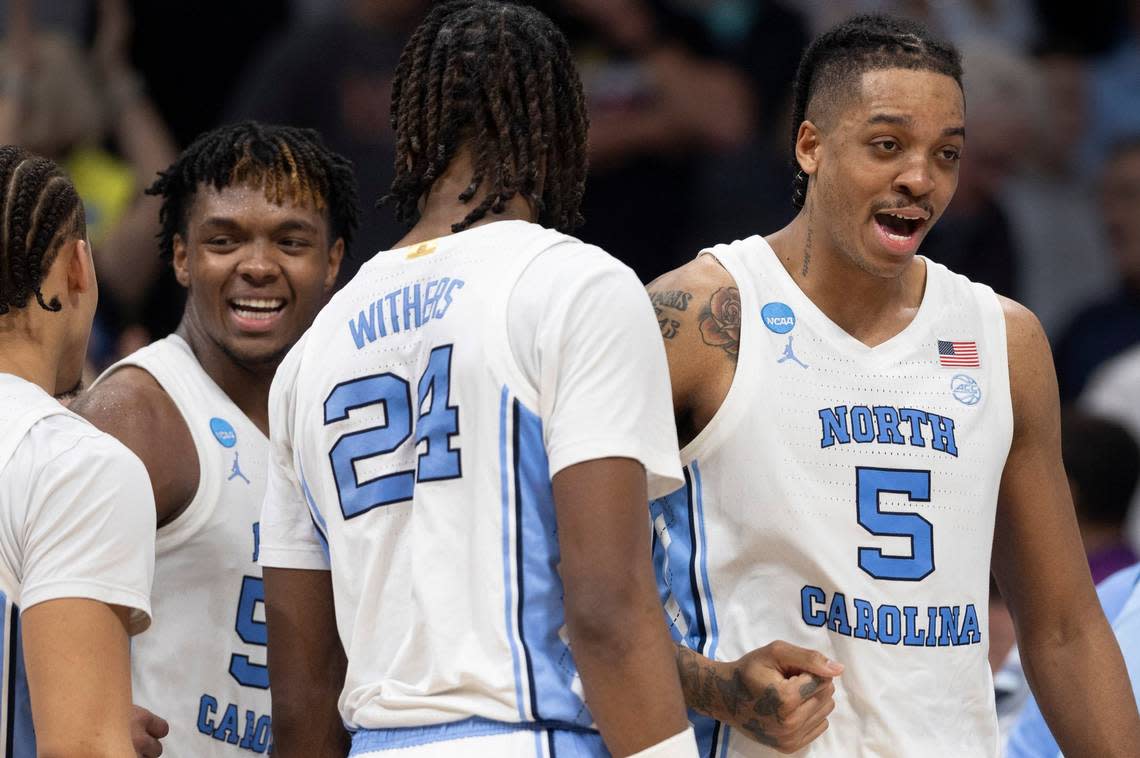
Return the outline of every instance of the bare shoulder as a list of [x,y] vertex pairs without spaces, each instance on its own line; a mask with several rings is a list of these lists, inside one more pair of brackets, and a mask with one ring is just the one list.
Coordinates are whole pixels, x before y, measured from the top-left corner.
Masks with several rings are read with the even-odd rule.
[[712,255],[703,255],[653,281],[648,287],[666,349],[678,429],[682,444],[693,438],[715,413],[724,399],[734,376],[740,340],[740,296],[733,277]]
[[145,465],[153,486],[160,523],[164,521],[163,516],[181,511],[197,491],[199,474],[196,452],[191,434],[179,410],[168,394],[150,373],[138,367],[127,366],[117,370],[95,386],[78,396],[69,407],[99,429],[116,438],[139,457]]
[[1030,309],[1012,299],[998,295],[1005,320],[1011,396],[1015,420],[1015,434],[1043,421],[1043,414],[1050,417],[1058,413],[1059,403],[1056,376],[1048,339],[1040,321]]

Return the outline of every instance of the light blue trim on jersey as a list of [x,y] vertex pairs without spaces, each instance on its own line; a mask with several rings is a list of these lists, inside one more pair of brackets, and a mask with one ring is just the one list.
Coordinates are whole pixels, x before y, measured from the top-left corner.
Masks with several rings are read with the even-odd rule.
[[36,743],[22,645],[22,627],[19,608],[13,603],[9,608],[10,615],[7,621],[9,629],[9,649],[4,651],[8,674],[8,678],[4,681],[5,691],[5,702],[10,718],[8,725],[8,733],[5,737],[5,755],[14,756],[36,756]]
[[[715,656],[719,641],[719,632],[707,566],[707,544],[703,508],[703,494],[699,464],[695,460],[683,470],[685,482],[683,487],[649,504],[655,531],[653,559],[661,602],[666,607],[671,597],[680,612],[680,621],[666,616],[674,640],[711,658]],[[724,755],[728,740],[728,728],[719,722],[690,710],[689,715],[696,735],[699,755],[711,758]],[[657,533],[661,526],[662,521],[667,540]]]
[[327,524],[318,507],[313,497],[302,467],[300,473],[302,490],[306,499],[314,526],[315,531],[320,539],[322,549],[327,559],[331,563],[330,547],[327,535]]
[[519,653],[512,621],[512,611],[513,597],[511,577],[511,528],[510,505],[510,481],[507,454],[507,419],[509,392],[505,385],[501,391],[499,444],[500,462],[500,480],[502,505],[501,520],[502,526],[503,572],[505,607],[505,630],[510,646],[516,694],[516,704],[520,720],[526,720],[527,716],[524,712]]
[[555,508],[541,419],[515,400],[513,405],[515,426],[514,432],[516,468],[516,547],[518,566],[520,633],[525,657],[530,667],[531,703],[534,719],[588,728],[593,720],[584,702],[572,689],[578,674],[568,647],[559,634],[564,625],[563,588],[558,571],[560,559]]
[[[561,729],[545,722],[508,723],[473,717],[460,721],[421,727],[405,727],[386,729],[363,729],[354,733],[349,757],[374,754],[386,751],[495,735],[529,731],[533,733],[536,758],[606,758],[610,756],[599,733],[592,730]],[[457,745],[449,749],[441,745],[437,752],[450,755],[462,755],[469,752],[469,746]],[[543,742],[551,749],[544,749]]]

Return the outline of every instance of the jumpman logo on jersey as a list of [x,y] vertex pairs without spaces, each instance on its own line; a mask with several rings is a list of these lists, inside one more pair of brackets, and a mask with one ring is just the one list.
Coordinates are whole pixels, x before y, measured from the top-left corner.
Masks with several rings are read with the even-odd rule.
[[792,336],[788,335],[788,341],[784,349],[783,355],[777,361],[777,363],[783,363],[790,360],[806,369],[809,367],[798,359],[794,353],[792,346]]
[[240,468],[238,454],[235,450],[235,455],[233,460],[232,469],[227,481],[231,481],[236,478],[240,478],[250,485],[250,480],[243,474]]

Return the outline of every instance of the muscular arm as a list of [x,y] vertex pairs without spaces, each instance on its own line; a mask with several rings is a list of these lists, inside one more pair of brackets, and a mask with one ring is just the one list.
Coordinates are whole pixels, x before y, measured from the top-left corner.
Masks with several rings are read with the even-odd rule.
[[1014,620],[1024,671],[1046,719],[1065,755],[1132,756],[1140,739],[1140,721],[1121,653],[1096,597],[1081,543],[1060,452],[1060,423],[1057,385],[1048,344],[1039,323],[1029,311],[1009,300],[1004,300],[1014,421],[1013,440],[1001,483],[991,567],[1003,595],[1007,600]]
[[344,681],[347,663],[337,632],[330,571],[283,569],[266,567],[263,571],[268,642],[268,660],[272,697],[272,714],[275,754],[280,758],[328,758],[346,756],[350,740],[340,718],[337,703]]
[[131,688],[126,609],[89,599],[65,598],[46,601],[31,607],[22,614],[24,655],[38,754],[41,758],[61,756],[122,756],[134,754],[130,735]]
[[[680,445],[687,445],[707,425],[725,399],[734,375],[739,345],[739,294],[731,276],[711,255],[704,255],[655,280],[647,288],[656,313],[667,356]],[[736,329],[723,327],[733,319],[729,312],[734,309],[736,314]]]
[[626,755],[645,749],[688,728],[670,640],[664,624],[650,558],[645,470],[638,461],[622,458],[608,458],[579,463],[559,471],[553,479],[567,626],[574,659],[580,672],[590,710],[609,749],[614,755]]
[[155,496],[157,523],[160,527],[170,522],[185,510],[197,492],[200,473],[195,446],[184,419],[169,396],[149,373],[136,367],[125,367],[116,371],[93,388],[78,396],[69,407],[101,430],[115,437],[139,457],[147,469]]

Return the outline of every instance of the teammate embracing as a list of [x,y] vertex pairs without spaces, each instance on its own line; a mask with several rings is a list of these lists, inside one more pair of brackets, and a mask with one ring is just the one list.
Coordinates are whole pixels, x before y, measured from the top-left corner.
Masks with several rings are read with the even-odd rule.
[[[155,493],[158,524],[154,600],[157,623],[132,646],[135,703],[169,720],[170,734],[163,742],[166,756],[227,756],[266,752],[272,740],[258,521],[267,464],[268,391],[276,367],[328,297],[357,219],[354,179],[347,161],[326,149],[315,131],[245,122],[216,129],[197,138],[149,190],[163,198],[161,247],[189,296],[177,333],[140,350],[114,366],[72,407],[135,451],[146,465]],[[152,740],[139,747],[153,754],[159,746]]]

